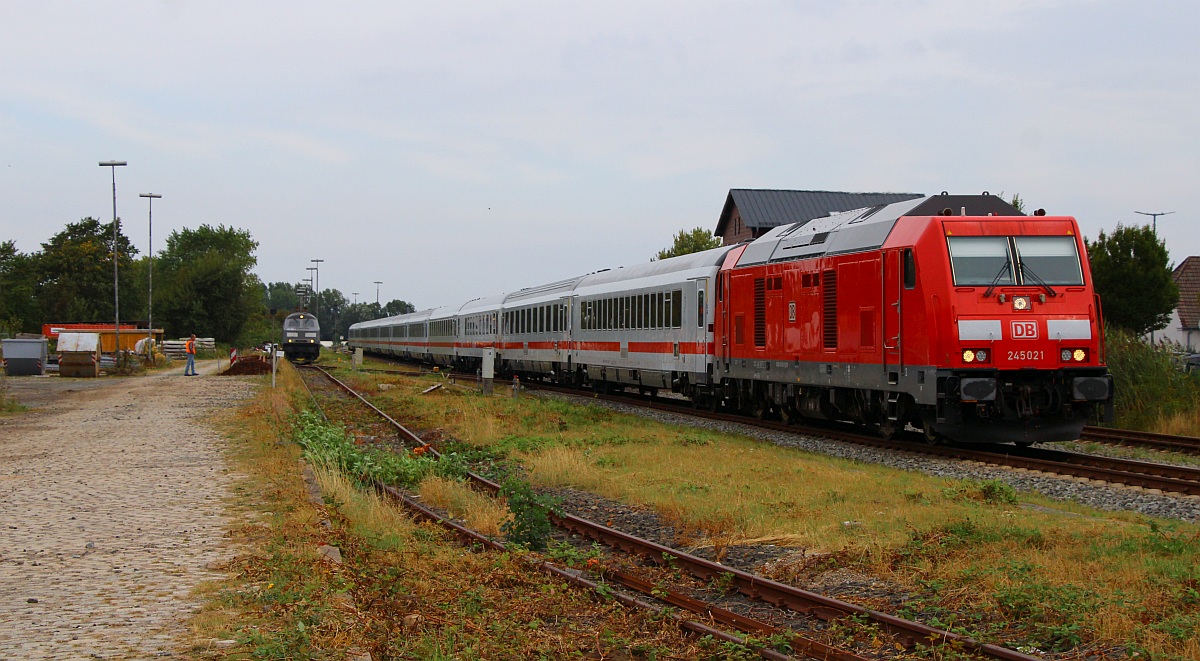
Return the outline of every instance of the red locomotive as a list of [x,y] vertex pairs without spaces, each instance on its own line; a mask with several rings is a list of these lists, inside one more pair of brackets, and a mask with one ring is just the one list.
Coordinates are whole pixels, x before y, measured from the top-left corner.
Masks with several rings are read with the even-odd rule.
[[924,431],[929,440],[1031,442],[1075,439],[1088,419],[1111,419],[1113,390],[1104,362],[1101,312],[1077,224],[1072,217],[1025,216],[996,196],[953,196],[946,194],[842,213],[781,227],[728,253],[719,272],[715,299],[711,385],[703,398],[751,412],[845,420],[874,426],[887,436],[909,424]]

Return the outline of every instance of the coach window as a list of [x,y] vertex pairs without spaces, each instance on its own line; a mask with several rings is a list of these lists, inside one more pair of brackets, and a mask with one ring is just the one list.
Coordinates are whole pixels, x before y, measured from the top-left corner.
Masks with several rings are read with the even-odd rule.
[[913,248],[905,248],[903,256],[903,277],[905,289],[914,289],[916,280],[915,267],[915,258]]
[[672,313],[672,328],[682,328],[682,305],[683,299],[681,290],[673,290]]

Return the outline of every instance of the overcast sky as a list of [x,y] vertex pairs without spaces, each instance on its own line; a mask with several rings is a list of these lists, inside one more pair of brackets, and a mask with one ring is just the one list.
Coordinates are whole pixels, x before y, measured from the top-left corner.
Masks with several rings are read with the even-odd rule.
[[6,2],[0,8],[0,238],[29,253],[70,221],[112,217],[111,177],[99,160],[128,160],[117,172],[118,212],[138,250],[147,251],[147,204],[138,194],[154,191],[154,249],[175,229],[217,223],[248,229],[259,243],[257,274],[265,281],[299,281],[313,258],[321,258],[320,285],[373,301],[378,279],[381,297],[432,307],[649,259],[682,228],[715,226],[729,187],[882,192],[1017,192],[1033,207],[1077,217],[1086,235],[1148,220],[1134,211],[1175,211],[1158,222],[1174,261],[1200,252],[1200,44],[1200,3],[1193,0],[964,2],[960,0],[873,2],[356,2]]

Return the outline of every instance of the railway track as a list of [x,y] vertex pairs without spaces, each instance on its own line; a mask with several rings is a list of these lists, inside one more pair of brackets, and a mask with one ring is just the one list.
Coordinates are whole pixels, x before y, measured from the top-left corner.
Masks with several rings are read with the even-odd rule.
[[[592,398],[626,404],[631,404],[665,412],[717,421],[741,424],[788,433],[811,434],[867,446],[952,459],[972,461],[1176,494],[1200,496],[1200,469],[1159,463],[1040,448],[1024,448],[1013,445],[991,444],[977,447],[932,445],[918,440],[908,440],[915,436],[886,439],[837,425],[810,425],[758,419],[729,413],[709,411],[672,403],[667,400],[620,393],[591,393]],[[1115,444],[1144,446],[1180,452],[1200,453],[1200,438],[1094,427],[1086,427],[1080,439]],[[576,389],[536,382],[524,382],[523,387],[580,396],[585,393]],[[475,379],[474,375],[456,374],[459,379]]]
[[[873,610],[758,576],[643,539],[571,514],[551,515],[552,523],[565,530],[658,565],[668,563],[702,581],[723,580],[745,597],[788,609],[823,622],[841,621],[871,624],[893,636],[897,642],[910,649],[920,645],[928,648],[947,647],[981,658],[1015,661],[1031,661],[1037,657]],[[619,572],[604,572],[605,577],[645,596],[694,613],[709,621],[756,635],[786,634],[792,648],[811,658],[851,661],[866,658],[790,631],[784,632],[770,624],[733,613],[676,591],[664,590],[639,578]],[[380,490],[412,510],[416,515],[453,530],[471,543],[501,550],[502,545],[446,519],[397,490],[378,484]],[[405,442],[430,447],[424,440],[323,368],[312,366],[302,372],[319,373],[386,421]],[[542,562],[542,569],[584,587],[596,589],[596,584],[575,573]],[[469,480],[482,491],[495,495],[500,492],[500,485],[474,473],[468,473]],[[790,658],[769,649],[758,649],[763,658]],[[631,597],[628,606],[662,608]],[[679,625],[694,631],[694,626],[705,626],[689,619]],[[721,634],[723,640],[734,640],[726,634]],[[428,451],[438,458],[436,449]],[[706,630],[704,635],[717,635]]]
[[1200,438],[1195,437],[1161,434],[1146,432],[1089,426],[1084,428],[1079,440],[1121,445],[1145,447],[1188,454],[1200,454]]
[[[885,439],[841,426],[792,424],[703,410],[639,396],[598,394],[594,398],[610,401],[641,406],[660,411],[718,421],[736,423],[780,432],[811,434],[867,446],[952,459],[965,460],[1029,470],[1185,495],[1200,495],[1200,469],[1189,467],[1039,448],[1024,448],[1013,445],[994,444],[975,446],[932,445],[915,439],[915,434],[895,439]],[[531,387],[562,393],[579,395],[580,391],[537,383]]]

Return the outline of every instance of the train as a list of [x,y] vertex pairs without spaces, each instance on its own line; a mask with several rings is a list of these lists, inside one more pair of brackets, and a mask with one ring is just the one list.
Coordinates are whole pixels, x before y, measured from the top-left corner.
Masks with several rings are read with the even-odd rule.
[[1085,423],[1111,420],[1114,390],[1105,362],[1102,312],[1077,221],[1071,216],[1026,215],[995,195],[951,195],[944,193],[778,226],[752,241],[658,261],[586,274],[514,292],[352,325],[347,342],[365,351],[467,370],[479,369],[486,355],[494,355],[496,373],[606,391],[633,389],[650,395],[669,390],[698,406],[790,420],[802,418],[849,422],[870,427],[886,438],[909,429],[930,442],[999,442],[1023,445],[1076,439]]
[[290,361],[300,364],[311,363],[319,358],[320,348],[320,332],[319,323],[315,315],[306,311],[290,313],[284,320],[282,327],[281,345],[286,358]]

